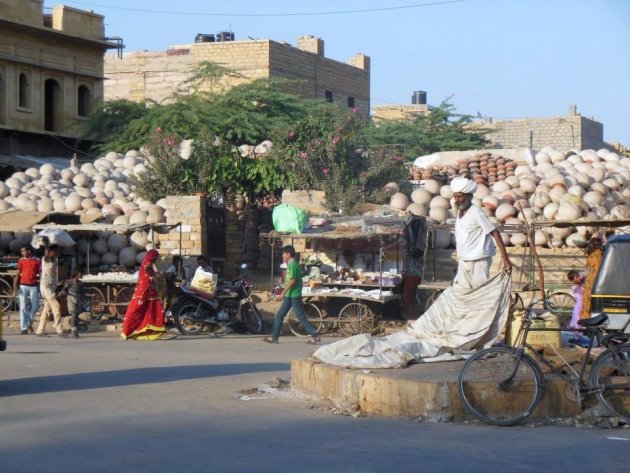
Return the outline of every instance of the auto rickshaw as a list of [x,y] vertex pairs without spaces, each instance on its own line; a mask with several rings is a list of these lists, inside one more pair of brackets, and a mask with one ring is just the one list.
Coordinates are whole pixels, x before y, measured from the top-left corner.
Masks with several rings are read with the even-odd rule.
[[601,265],[592,290],[591,303],[591,312],[593,316],[604,313],[608,315],[608,329],[621,331],[630,335],[630,235],[615,235],[610,238],[606,244]]

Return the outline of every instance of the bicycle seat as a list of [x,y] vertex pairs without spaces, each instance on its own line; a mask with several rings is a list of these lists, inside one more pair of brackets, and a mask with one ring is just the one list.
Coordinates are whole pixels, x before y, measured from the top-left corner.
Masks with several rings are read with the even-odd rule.
[[597,327],[602,325],[608,321],[608,315],[604,313],[597,316],[587,319],[582,319],[577,322],[579,326],[590,328]]

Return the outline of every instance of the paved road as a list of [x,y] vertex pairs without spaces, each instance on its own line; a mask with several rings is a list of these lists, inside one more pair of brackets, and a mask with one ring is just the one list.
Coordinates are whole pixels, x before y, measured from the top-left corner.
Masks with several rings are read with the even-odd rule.
[[211,339],[178,338],[170,341],[146,342],[120,341],[113,335],[105,333],[84,336],[79,341],[8,334],[9,351],[0,354],[0,471],[8,473],[57,472],[241,472],[401,472],[437,471],[480,472],[509,471],[626,472],[630,463],[630,431],[544,427],[493,428],[481,425],[425,424],[402,418],[355,418],[336,415],[321,409],[309,409],[310,401],[285,393],[249,394],[250,400],[234,399],[240,391],[257,386],[277,376],[288,378],[290,358],[307,355],[313,348],[296,338],[285,337],[279,345],[264,345],[258,337]]

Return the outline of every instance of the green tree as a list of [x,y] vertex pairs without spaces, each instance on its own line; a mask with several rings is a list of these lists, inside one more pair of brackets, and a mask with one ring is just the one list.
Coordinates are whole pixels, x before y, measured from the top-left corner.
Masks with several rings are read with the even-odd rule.
[[475,149],[481,148],[488,143],[486,136],[487,130],[481,127],[471,127],[472,116],[457,114],[453,105],[446,100],[426,115],[418,115],[413,121],[397,120],[385,120],[370,124],[365,132],[367,142],[371,145],[397,145],[404,148],[405,159],[410,160],[422,155],[430,154],[439,151],[451,151]]
[[367,120],[358,116],[355,112],[339,106],[331,106],[327,104],[312,111],[308,116],[282,131],[274,140],[274,154],[286,176],[288,188],[304,190],[321,190],[326,192],[326,204],[330,210],[348,214],[356,204],[368,201],[377,202],[384,200],[382,190],[385,183],[402,179],[405,173],[402,163],[402,156],[390,153],[385,148],[376,148],[366,151],[362,148],[365,143],[363,133]]

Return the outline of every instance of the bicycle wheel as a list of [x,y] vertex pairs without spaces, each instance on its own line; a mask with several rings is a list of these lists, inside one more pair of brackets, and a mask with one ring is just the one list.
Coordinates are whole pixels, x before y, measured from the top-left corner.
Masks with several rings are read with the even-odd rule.
[[371,332],[375,323],[375,317],[373,312],[366,304],[360,303],[349,303],[341,309],[338,318],[339,329],[342,334],[348,336]]
[[[320,334],[323,324],[323,318],[320,309],[313,303],[308,302],[303,304],[307,319]],[[309,334],[298,319],[292,307],[287,315],[287,323],[292,333],[297,336],[304,337],[309,336]]]
[[618,347],[618,356],[614,355],[611,349],[605,350],[595,361],[591,373],[591,387],[597,389],[596,393],[599,400],[613,413],[617,416],[622,417],[626,422],[630,422],[630,346]]
[[555,315],[561,317],[571,317],[576,302],[573,295],[565,292],[556,292],[548,296],[546,300],[545,308]]
[[523,353],[519,362],[516,349],[507,348],[490,348],[479,352],[468,360],[461,371],[458,383],[459,394],[466,411],[474,417],[486,423],[499,426],[508,426],[516,424],[529,416],[541,400],[544,390],[544,380],[539,367],[529,356]]

